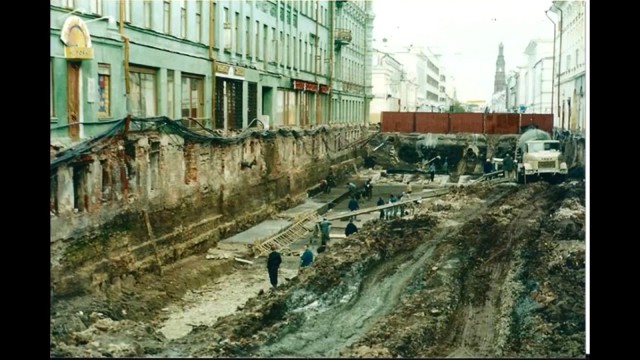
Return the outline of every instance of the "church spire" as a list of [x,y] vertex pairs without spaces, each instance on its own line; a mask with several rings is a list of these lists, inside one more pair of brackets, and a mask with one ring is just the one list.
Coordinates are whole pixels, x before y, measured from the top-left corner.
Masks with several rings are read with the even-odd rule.
[[506,89],[505,62],[503,52],[503,46],[502,41],[499,45],[499,52],[496,63],[496,68],[494,84],[494,93],[497,93]]

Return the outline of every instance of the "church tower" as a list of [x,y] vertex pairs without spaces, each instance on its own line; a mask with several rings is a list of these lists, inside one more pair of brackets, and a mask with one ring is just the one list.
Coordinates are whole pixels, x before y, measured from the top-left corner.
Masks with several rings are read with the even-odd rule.
[[506,89],[505,65],[505,62],[503,52],[503,45],[501,42],[499,45],[499,54],[497,58],[496,64],[496,68],[494,86],[494,93],[497,93]]

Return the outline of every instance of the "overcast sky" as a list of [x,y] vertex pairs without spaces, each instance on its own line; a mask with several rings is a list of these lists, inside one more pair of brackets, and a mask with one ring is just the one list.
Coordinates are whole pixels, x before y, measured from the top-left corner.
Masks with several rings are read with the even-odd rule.
[[493,88],[498,47],[501,41],[504,45],[505,64],[507,72],[523,64],[523,53],[530,40],[538,38],[553,39],[553,24],[544,14],[552,4],[551,0],[373,0],[373,7],[375,14],[373,38],[373,46],[378,49],[382,48],[382,39],[387,38],[390,43],[405,46],[412,44],[430,47],[437,54],[442,54],[441,62],[447,69],[447,73],[455,76],[458,99],[462,101],[471,100],[490,100]]

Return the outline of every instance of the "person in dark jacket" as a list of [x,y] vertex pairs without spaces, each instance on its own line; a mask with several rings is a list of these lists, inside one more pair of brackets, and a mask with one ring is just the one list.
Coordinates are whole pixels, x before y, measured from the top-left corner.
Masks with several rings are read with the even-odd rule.
[[505,176],[507,179],[511,180],[515,179],[515,173],[513,172],[514,168],[514,163],[513,159],[509,153],[507,153],[506,156],[503,161],[503,168]]
[[[349,210],[353,212],[357,210],[359,210],[359,204],[355,197],[352,197],[349,202],[348,205]],[[356,220],[356,216],[353,216],[349,219],[353,220]]]
[[483,166],[483,171],[485,174],[489,173],[493,171],[493,165],[490,160],[490,159],[487,158],[484,163]]
[[354,233],[356,233],[358,232],[358,228],[357,227],[353,222],[351,219],[345,229],[345,234],[347,237]]
[[305,244],[305,249],[301,256],[300,267],[303,268],[308,267],[313,261],[313,253],[308,244],[306,246]]
[[269,255],[267,259],[267,266],[270,282],[273,288],[276,288],[278,283],[278,270],[282,260],[281,254],[276,250],[276,245],[272,246],[272,251]]
[[[381,197],[380,196],[376,204],[378,206],[384,205],[385,203],[384,199]],[[384,219],[385,211],[386,210],[382,209],[380,211],[380,219]]]

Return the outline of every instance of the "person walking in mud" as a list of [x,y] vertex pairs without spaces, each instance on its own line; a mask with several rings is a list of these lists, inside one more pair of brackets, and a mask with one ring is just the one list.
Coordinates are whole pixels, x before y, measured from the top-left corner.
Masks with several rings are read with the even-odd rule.
[[300,270],[309,266],[310,266],[313,261],[313,253],[308,244],[307,244],[304,251],[301,255],[300,266]]
[[434,163],[432,162],[429,166],[428,170],[430,177],[430,181],[433,182],[434,182],[435,173],[436,171],[436,167]]
[[328,242],[330,238],[330,234],[331,222],[330,222],[325,218],[323,218],[323,221],[319,224],[321,235],[321,245],[326,245]]
[[325,193],[330,193],[332,188],[333,188],[336,186],[335,177],[331,169],[329,172],[325,179],[327,183],[327,187],[325,189]]
[[[359,204],[355,197],[351,197],[351,198],[348,204],[348,209],[352,212],[359,210]],[[357,220],[357,216],[356,215],[352,215],[350,218],[350,220]]]
[[279,267],[282,261],[281,254],[277,250],[275,245],[272,245],[272,250],[267,259],[267,266],[269,278],[273,289],[277,288],[278,280],[278,273]]
[[512,180],[515,179],[515,175],[513,171],[514,169],[514,164],[513,159],[509,153],[507,153],[503,161],[503,168],[505,176],[508,180]]
[[365,198],[366,196],[367,200],[371,200],[372,198],[372,191],[373,187],[372,183],[372,179],[368,179],[364,187],[365,187]]
[[353,220],[349,220],[349,222],[345,229],[345,236],[348,237],[352,234],[358,232],[358,228],[357,227],[353,222]]
[[[380,196],[376,204],[377,206],[381,206],[386,204],[385,203],[384,199]],[[385,217],[385,211],[386,210],[382,209],[380,211],[380,219],[384,219]]]

